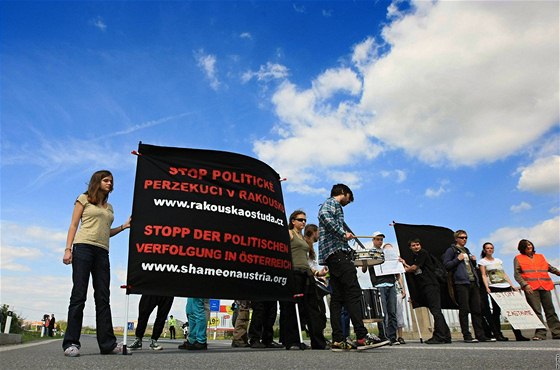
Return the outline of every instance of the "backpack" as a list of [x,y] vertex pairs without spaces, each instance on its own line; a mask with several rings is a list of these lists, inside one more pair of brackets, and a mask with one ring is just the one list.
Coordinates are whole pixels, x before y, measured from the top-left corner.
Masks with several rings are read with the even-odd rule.
[[437,280],[439,284],[447,284],[448,277],[448,273],[444,266],[443,265],[442,261],[432,254],[428,252],[432,265],[433,269],[433,273]]

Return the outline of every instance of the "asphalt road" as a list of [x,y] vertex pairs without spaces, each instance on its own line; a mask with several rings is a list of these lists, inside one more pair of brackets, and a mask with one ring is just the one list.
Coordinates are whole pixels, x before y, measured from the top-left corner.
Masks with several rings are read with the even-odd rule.
[[461,342],[445,345],[430,345],[422,344],[417,341],[410,341],[405,345],[378,348],[362,352],[353,352],[345,353],[328,351],[269,349],[232,348],[229,341],[209,341],[208,351],[189,351],[176,349],[183,341],[159,340],[165,350],[155,351],[148,349],[148,341],[143,342],[145,349],[134,352],[131,356],[117,355],[99,355],[95,336],[84,335],[82,339],[81,357],[68,358],[63,355],[60,339],[0,347],[0,366],[4,369],[189,369],[283,369],[471,369],[560,369],[560,340],[549,340],[538,342],[506,342],[467,344]]

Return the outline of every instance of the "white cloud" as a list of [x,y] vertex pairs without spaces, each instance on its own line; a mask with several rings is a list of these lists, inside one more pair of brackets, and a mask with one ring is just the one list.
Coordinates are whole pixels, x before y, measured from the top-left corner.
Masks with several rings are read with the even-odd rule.
[[[41,250],[47,249],[51,251],[62,252],[65,244],[67,233],[64,231],[46,228],[34,225],[23,225],[12,222],[4,221],[0,221],[1,245],[1,252],[3,257],[7,255],[14,256],[19,253],[23,256],[28,252],[31,253],[37,252],[42,255]],[[14,252],[9,245],[19,248],[19,252]],[[27,246],[34,246],[35,248]]]
[[520,190],[533,192],[536,193],[545,193],[558,194],[560,191],[560,155],[555,155],[544,158],[540,158],[536,160],[530,165],[520,170],[521,175],[517,186]]
[[31,268],[28,264],[24,263],[30,260],[35,260],[43,256],[43,254],[40,249],[36,248],[21,247],[17,247],[12,245],[6,245],[3,242],[1,248],[0,270],[17,271],[31,271]]
[[251,33],[247,32],[244,32],[240,34],[240,38],[245,39],[252,39],[252,37]]
[[[371,37],[354,46],[351,67],[334,67],[326,70],[311,82],[315,89],[301,89],[287,80],[278,87],[271,98],[279,120],[273,131],[278,137],[257,139],[254,143],[255,154],[284,174],[299,174],[306,183],[320,178],[315,172],[347,165],[361,159],[374,159],[382,150],[402,150],[428,164],[454,167],[495,161],[524,150],[558,122],[558,12],[558,2],[422,2],[413,3],[415,11],[395,18],[384,29],[382,35],[385,44],[378,45]],[[427,190],[426,196],[438,196],[446,191],[445,187]],[[292,154],[298,151],[298,160],[294,162]]]
[[407,177],[407,173],[403,170],[401,170],[397,169],[397,170],[388,171],[384,170],[380,172],[380,173],[383,178],[388,178],[396,182],[397,183],[401,183],[405,181]]
[[371,65],[364,75],[363,109],[376,111],[377,115],[370,125],[370,134],[427,162],[437,164],[473,165],[480,162],[491,162],[516,152],[548,131],[558,121],[558,3],[504,2],[415,2],[418,10],[388,25],[383,31],[383,37],[391,46],[391,51]]
[[323,100],[325,95],[332,96],[335,92],[342,94],[352,92],[347,79],[327,78],[334,71],[328,71],[313,81],[313,86],[322,85],[319,89],[310,89],[299,91],[296,86],[289,82],[282,83],[273,96],[272,101],[276,108],[276,113],[281,121],[275,128],[280,138],[276,140],[257,140],[254,144],[254,150],[260,159],[272,165],[281,175],[292,179],[291,184],[309,183],[319,178],[315,173],[345,165],[360,157],[373,158],[380,154],[382,147],[369,141],[362,123],[364,119],[361,112],[351,101],[331,102]]
[[299,6],[295,4],[293,4],[293,9],[294,9],[296,13],[305,13],[306,11],[306,9],[304,5]]
[[217,77],[217,73],[216,66],[217,60],[215,55],[205,53],[204,50],[200,50],[195,53],[195,58],[197,61],[198,66],[202,69],[210,83],[211,89],[217,90],[220,86],[220,82]]
[[361,82],[356,74],[351,70],[347,68],[340,68],[338,69],[330,69],[321,74],[317,79],[312,82],[314,93],[317,99],[328,99],[332,97],[332,95],[338,92],[345,92],[351,95],[358,95],[361,90]]
[[39,143],[32,147],[19,147],[17,153],[10,153],[3,155],[2,162],[2,166],[11,165],[19,165],[24,164],[39,168],[35,180],[27,185],[30,188],[36,186],[65,172],[72,171],[78,168],[122,168],[123,164],[133,166],[135,160],[129,153],[111,148],[108,141],[102,141],[72,138],[46,138],[42,136],[38,136]]
[[440,182],[440,186],[437,188],[430,188],[426,189],[425,193],[425,197],[426,196],[430,198],[435,198],[439,197],[445,193],[449,191],[448,190],[445,186],[449,184],[449,180],[443,180],[441,181]]
[[333,10],[331,9],[328,10],[324,9],[323,8],[322,12],[321,12],[324,17],[331,17],[333,14]]
[[518,253],[517,248],[519,240],[524,239],[532,240],[538,252],[542,248],[556,248],[556,253],[560,244],[560,216],[555,217],[544,221],[539,224],[529,227],[504,227],[497,230],[484,240],[491,240],[496,247],[501,246],[500,252],[506,254],[514,254]]
[[103,19],[101,17],[97,17],[91,20],[90,19],[90,24],[97,28],[103,32],[105,32],[107,28],[107,26]]
[[243,74],[241,78],[243,83],[247,82],[253,78],[255,78],[259,81],[269,81],[277,79],[281,79],[286,78],[289,74],[289,69],[283,65],[269,62],[266,63],[268,64],[260,66],[259,71],[248,71]]
[[521,203],[517,205],[513,205],[510,207],[510,211],[514,213],[518,213],[531,209],[532,207],[529,203],[525,202],[521,202]]

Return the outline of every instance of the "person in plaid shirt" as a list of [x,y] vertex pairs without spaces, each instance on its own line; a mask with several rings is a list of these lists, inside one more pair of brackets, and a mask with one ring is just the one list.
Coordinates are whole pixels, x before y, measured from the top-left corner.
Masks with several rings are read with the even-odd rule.
[[[344,226],[344,214],[342,208],[353,201],[353,193],[347,185],[341,184],[335,184],[331,191],[331,197],[326,200],[321,207],[318,214],[319,224],[319,263],[328,267],[330,276],[330,283],[332,290],[330,307],[332,334],[332,351],[346,351],[365,346],[381,346],[390,343],[386,341],[382,341],[374,335],[369,334],[363,322],[360,303],[362,292],[357,277],[356,268],[354,264],[352,251],[347,241],[355,237],[351,232],[347,232]],[[356,334],[357,342],[347,342],[343,335],[340,317],[343,305],[348,312]]]

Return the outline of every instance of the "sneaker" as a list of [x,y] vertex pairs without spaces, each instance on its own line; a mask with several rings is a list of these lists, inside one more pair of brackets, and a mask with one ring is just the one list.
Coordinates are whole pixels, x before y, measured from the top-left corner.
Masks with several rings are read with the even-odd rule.
[[142,339],[137,337],[133,343],[129,346],[128,345],[128,349],[133,350],[141,350],[142,348]]
[[241,348],[250,347],[249,343],[248,343],[241,341],[232,341],[232,342],[231,346],[235,348]]
[[390,344],[393,345],[400,345],[400,342],[395,339],[394,340],[390,340]]
[[425,341],[426,344],[445,344],[445,341],[443,340],[438,339],[438,338],[433,337]]
[[369,346],[376,347],[380,347],[386,345],[390,345],[391,341],[386,339],[384,340],[380,338],[374,334],[368,333],[365,338],[359,339],[355,342],[357,347]]
[[496,338],[497,341],[505,342],[503,341],[509,341],[509,338],[502,335],[498,336]]
[[192,345],[188,340],[186,341],[184,341],[183,344],[179,345],[178,348],[178,349],[185,350],[192,346]]
[[331,351],[339,352],[346,351],[356,350],[357,346],[351,342],[345,341],[341,341],[343,342],[333,342],[331,346]]
[[399,343],[403,345],[407,343],[405,341],[402,337],[398,337],[397,340]]
[[496,339],[494,338],[480,337],[482,338],[477,338],[478,340],[478,342],[496,342]]
[[76,357],[80,356],[79,346],[72,344],[72,345],[64,350],[64,355],[68,357]]
[[280,344],[274,341],[271,342],[265,345],[267,349],[268,348],[283,348],[283,345]]
[[149,347],[153,350],[162,350],[163,348],[157,341],[152,339]]
[[118,343],[114,349],[108,352],[103,353],[103,352],[100,354],[107,355],[118,354],[122,354],[123,352],[123,345],[122,343]]
[[467,343],[478,343],[479,341],[480,340],[470,337],[468,337],[464,339],[464,342]]
[[254,341],[256,342],[251,343],[250,347],[253,348],[266,348],[267,346],[259,341]]
[[207,343],[203,343],[195,342],[193,344],[188,346],[187,349],[190,350],[207,350]]

